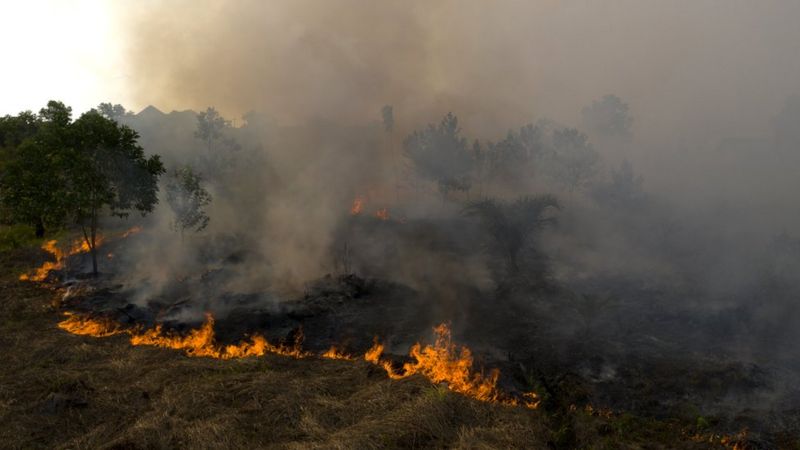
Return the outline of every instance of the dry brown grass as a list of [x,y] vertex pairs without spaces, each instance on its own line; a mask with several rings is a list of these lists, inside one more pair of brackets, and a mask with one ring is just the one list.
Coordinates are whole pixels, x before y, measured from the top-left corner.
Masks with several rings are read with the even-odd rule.
[[460,396],[417,377],[399,381],[388,380],[382,371],[364,362],[271,356],[227,361],[187,357],[177,351],[128,345],[124,335],[100,339],[71,335],[55,327],[61,316],[50,303],[58,294],[39,285],[17,281],[13,255],[4,255],[0,262],[4,268],[0,284],[0,424],[0,448],[85,448],[124,449],[153,448],[288,448],[292,449],[451,448],[574,448],[659,448],[694,447],[675,433],[648,443],[637,434],[597,433],[610,427],[604,421],[578,413],[565,441],[562,421],[555,421],[545,412],[483,403]]

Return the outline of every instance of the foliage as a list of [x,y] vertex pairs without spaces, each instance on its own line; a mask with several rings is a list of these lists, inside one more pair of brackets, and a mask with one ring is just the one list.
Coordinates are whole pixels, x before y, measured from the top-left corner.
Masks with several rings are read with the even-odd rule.
[[211,196],[202,185],[202,179],[199,174],[195,174],[190,166],[187,166],[174,170],[166,185],[167,202],[175,214],[174,229],[181,232],[182,237],[186,230],[201,231],[206,228],[210,220],[203,208],[211,203]]
[[570,192],[584,188],[593,178],[596,174],[599,160],[599,155],[588,141],[587,136],[574,128],[565,128],[559,130],[555,130],[553,134],[553,153],[548,162],[548,172],[553,179],[564,187]]
[[152,210],[157,202],[158,178],[165,170],[157,154],[146,159],[143,149],[137,144],[138,135],[134,130],[105,117],[95,109],[84,114],[72,124],[73,148],[66,168],[68,180],[67,206],[73,216],[83,228],[84,236],[93,254],[93,271],[97,273],[95,243],[99,215],[107,207],[112,215],[126,217],[134,210],[144,215]]
[[437,183],[440,192],[445,198],[450,191],[468,191],[471,187],[471,181],[470,172],[472,168],[472,159],[470,153],[467,149],[467,140],[461,136],[457,117],[449,112],[437,126],[431,124],[423,130],[416,131],[406,138],[403,145],[406,157],[410,159],[419,175],[423,178]]
[[583,123],[587,130],[600,136],[613,137],[621,137],[625,138],[630,137],[633,120],[630,115],[629,110],[629,106],[618,97],[614,95],[606,95],[601,100],[592,102],[592,105],[585,107],[582,111]]
[[231,127],[231,122],[220,115],[214,107],[209,107],[203,112],[197,114],[197,128],[194,134],[195,138],[203,142],[205,146],[205,153],[198,158],[198,164],[204,172],[219,177],[225,169],[230,167],[234,164],[233,152],[239,151],[240,147],[236,140],[228,136],[228,132]]
[[119,121],[123,118],[131,115],[131,113],[125,109],[122,105],[118,104],[104,103],[100,103],[97,108],[97,111],[103,116],[111,120]]
[[0,192],[2,196],[2,209],[5,222],[25,223],[35,227],[36,237],[43,237],[46,227],[62,225],[67,217],[66,192],[68,187],[64,169],[69,160],[68,153],[71,138],[70,131],[71,109],[60,102],[51,101],[36,115],[28,111],[15,116],[7,116],[0,120],[0,140],[3,144],[0,165]]
[[[533,238],[547,226],[555,223],[555,218],[550,214],[551,210],[556,210],[560,208],[559,204],[556,198],[550,195],[525,196],[510,202],[494,199],[486,199],[469,203],[463,212],[469,216],[479,217],[484,228],[493,240],[495,253],[505,260],[508,274],[514,277],[521,275],[524,268],[532,270],[534,276],[540,279],[544,276],[545,269],[541,263],[543,258],[539,251],[533,245]],[[523,260],[522,254],[528,256],[527,260]]]
[[612,170],[610,182],[599,186],[593,191],[593,196],[597,202],[611,205],[625,207],[634,207],[639,206],[646,200],[647,196],[643,188],[643,176],[635,174],[632,165],[626,160],[621,165],[619,170]]

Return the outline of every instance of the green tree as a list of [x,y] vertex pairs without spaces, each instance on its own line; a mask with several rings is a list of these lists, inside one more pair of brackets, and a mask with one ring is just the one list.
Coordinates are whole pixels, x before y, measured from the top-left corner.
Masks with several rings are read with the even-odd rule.
[[174,170],[166,184],[167,201],[176,217],[172,225],[175,230],[180,232],[182,240],[186,230],[201,231],[206,228],[210,220],[204,209],[211,201],[211,196],[202,185],[202,177],[194,172],[190,166],[187,166]]
[[66,184],[64,168],[69,154],[71,109],[60,102],[50,101],[46,107],[41,109],[38,116],[28,111],[15,116],[6,116],[0,120],[0,194],[5,221],[27,224],[33,226],[37,237],[43,237],[47,227],[62,225],[67,217],[66,202]]
[[100,103],[97,108],[98,112],[105,117],[112,120],[119,121],[123,118],[131,115],[131,113],[124,108],[121,104]]
[[163,165],[157,155],[146,158],[143,149],[137,144],[138,135],[135,131],[104,116],[95,109],[84,114],[72,124],[73,145],[67,172],[68,192],[66,205],[82,229],[84,238],[92,254],[93,273],[97,275],[97,263],[96,240],[100,215],[106,208],[113,216],[126,217],[134,210],[144,215],[151,212],[157,202],[158,178],[164,171]]

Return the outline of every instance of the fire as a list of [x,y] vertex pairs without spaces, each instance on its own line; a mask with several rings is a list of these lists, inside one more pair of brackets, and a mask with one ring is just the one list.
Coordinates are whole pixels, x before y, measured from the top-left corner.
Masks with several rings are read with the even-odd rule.
[[230,359],[264,355],[270,346],[262,336],[258,335],[251,336],[250,341],[234,345],[222,346],[216,343],[214,329],[214,319],[209,313],[204,323],[200,328],[191,330],[185,335],[164,331],[162,326],[158,325],[154,328],[141,332],[133,331],[130,341],[133,346],[145,345],[182,350],[189,356],[200,357],[209,357],[219,359]]
[[52,255],[56,261],[45,261],[42,266],[38,268],[31,274],[23,274],[19,276],[19,280],[42,281],[48,277],[49,271],[61,269],[63,264],[64,253],[57,246],[57,240],[51,240],[44,243],[41,248]]
[[191,330],[184,335],[165,330],[160,324],[151,329],[132,328],[124,329],[107,319],[94,318],[66,313],[68,317],[57,325],[62,329],[73,334],[97,337],[105,337],[125,333],[130,334],[130,343],[135,346],[145,345],[180,350],[193,357],[208,357],[225,360],[255,356],[261,356],[268,352],[298,358],[308,356],[301,348],[303,338],[302,333],[298,333],[292,345],[278,344],[271,344],[262,336],[257,334],[250,337],[248,341],[223,346],[216,342],[214,328],[214,319],[210,314],[206,314],[206,320],[199,328]]
[[[89,244],[85,239],[81,238],[73,241],[69,249],[66,253],[59,248],[57,240],[51,240],[44,243],[40,248],[52,255],[55,261],[46,261],[38,268],[29,274],[21,274],[18,280],[40,282],[45,280],[51,271],[55,270],[59,270],[63,268],[65,259],[71,256],[81,253],[87,253],[91,251]],[[126,238],[131,235],[142,231],[142,227],[138,226],[134,226],[121,234],[120,238]],[[95,237],[95,246],[101,246],[105,240],[102,234]],[[113,258],[113,253],[108,253],[109,260]]]
[[[51,240],[44,243],[40,248],[52,255],[55,261],[46,261],[31,274],[21,274],[18,280],[25,280],[41,282],[45,280],[51,271],[62,269],[66,258],[76,254],[89,252],[90,248],[85,239],[77,239],[72,244],[70,248],[66,253],[59,248],[57,240]],[[96,241],[96,245],[100,245],[103,241],[103,236],[97,236]]]
[[322,358],[331,359],[348,360],[352,360],[353,358],[352,356],[341,351],[334,346],[331,346],[328,350],[320,355]]
[[351,215],[358,215],[362,212],[364,201],[364,200],[361,196],[357,196],[353,201],[350,211]]
[[122,238],[126,238],[133,234],[136,234],[142,231],[142,227],[140,226],[135,226],[125,231],[121,236]]
[[[403,379],[419,373],[434,383],[445,383],[451,390],[482,401],[536,408],[540,401],[534,391],[523,394],[521,399],[513,398],[502,392],[497,385],[500,373],[493,369],[487,376],[473,369],[474,360],[471,351],[466,347],[457,348],[452,342],[450,329],[444,323],[434,328],[437,337],[433,345],[414,344],[409,354],[413,361],[404,364],[401,371],[396,370],[389,359],[382,359],[384,347],[376,338],[373,346],[364,354],[364,360],[383,368],[391,379]],[[160,324],[148,330],[137,327],[125,329],[107,319],[98,319],[66,313],[67,318],[57,325],[62,329],[73,334],[102,337],[125,333],[130,335],[130,343],[135,346],[145,345],[180,350],[190,357],[206,357],[225,360],[258,356],[271,353],[298,358],[309,356],[302,348],[303,332],[296,333],[293,344],[271,344],[262,335],[256,334],[237,344],[220,345],[215,338],[213,315],[207,314],[205,322],[199,327],[184,334],[166,330]],[[352,356],[333,346],[318,356],[329,359],[354,360]]]
[[497,384],[500,374],[498,370],[493,370],[487,375],[473,371],[473,365],[474,361],[470,350],[462,346],[459,351],[452,342],[450,329],[447,325],[441,324],[433,329],[437,336],[435,344],[423,346],[417,343],[412,347],[409,354],[414,362],[405,363],[401,372],[396,372],[388,360],[381,360],[384,346],[376,341],[372,348],[368,350],[364,357],[368,361],[384,368],[391,379],[401,379],[416,374],[421,374],[435,383],[446,383],[451,390],[483,401],[494,402],[512,405],[521,404],[530,408],[536,408],[539,403],[538,396],[533,392],[523,394],[524,400],[510,398],[499,390]]
[[381,208],[376,211],[375,216],[380,219],[385,221],[389,219],[389,213],[387,208]]
[[69,313],[65,313],[67,319],[59,323],[58,327],[70,333],[78,335],[86,335],[96,337],[107,337],[125,332],[116,324],[109,320],[103,319],[97,319],[84,316],[80,316]]

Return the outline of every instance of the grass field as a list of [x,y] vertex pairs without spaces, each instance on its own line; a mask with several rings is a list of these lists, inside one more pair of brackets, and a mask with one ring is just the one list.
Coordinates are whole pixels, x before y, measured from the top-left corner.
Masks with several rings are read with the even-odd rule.
[[2,271],[0,282],[0,448],[96,448],[119,449],[158,448],[574,448],[622,449],[627,448],[720,448],[724,446],[689,439],[693,431],[688,425],[615,413],[609,417],[587,412],[581,407],[561,411],[535,410],[490,404],[467,398],[415,376],[404,380],[389,380],[381,369],[362,361],[323,360],[315,357],[300,359],[274,355],[228,361],[187,357],[173,350],[130,346],[124,336],[97,338],[70,335],[56,327],[63,314],[53,303],[61,296],[55,288],[18,280],[18,275],[45,256],[29,246],[0,252]]

